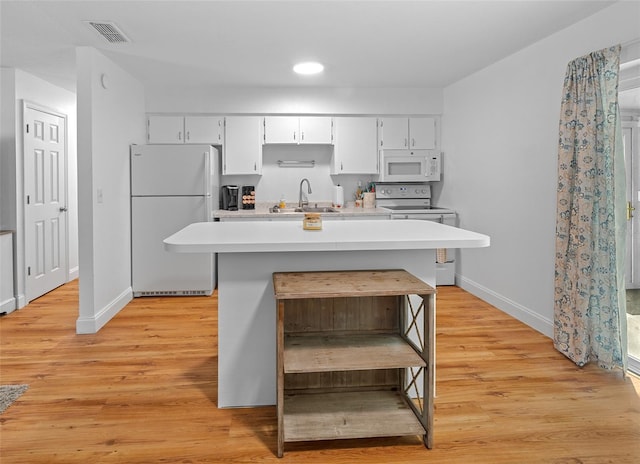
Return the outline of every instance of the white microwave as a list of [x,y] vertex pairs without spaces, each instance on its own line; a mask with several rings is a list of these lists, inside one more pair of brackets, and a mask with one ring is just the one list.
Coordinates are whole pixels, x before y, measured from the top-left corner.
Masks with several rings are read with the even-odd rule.
[[441,175],[441,152],[430,150],[381,150],[382,169],[380,180],[386,182],[413,182],[440,181]]

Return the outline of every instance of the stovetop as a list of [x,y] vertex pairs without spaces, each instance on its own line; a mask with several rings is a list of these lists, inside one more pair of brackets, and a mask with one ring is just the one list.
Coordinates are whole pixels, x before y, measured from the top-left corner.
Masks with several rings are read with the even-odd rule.
[[455,214],[455,211],[450,209],[431,205],[431,188],[429,184],[425,183],[411,183],[381,182],[376,184],[376,202],[378,207],[388,209],[394,213],[417,214],[439,213],[444,214],[450,213]]

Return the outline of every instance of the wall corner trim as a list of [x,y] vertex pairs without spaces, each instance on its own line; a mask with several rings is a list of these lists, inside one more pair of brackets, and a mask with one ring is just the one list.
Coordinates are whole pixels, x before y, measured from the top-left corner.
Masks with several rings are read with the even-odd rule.
[[549,338],[553,338],[553,322],[547,318],[541,316],[530,309],[514,301],[483,286],[472,280],[456,274],[456,283],[463,289],[494,306],[498,309],[515,318]]
[[96,333],[133,299],[133,292],[131,287],[129,287],[107,305],[91,317],[79,317],[76,322],[76,334],[92,334]]
[[16,299],[16,309],[21,309],[26,306],[28,302],[27,303],[26,297],[24,293],[20,294],[19,294],[15,297]]

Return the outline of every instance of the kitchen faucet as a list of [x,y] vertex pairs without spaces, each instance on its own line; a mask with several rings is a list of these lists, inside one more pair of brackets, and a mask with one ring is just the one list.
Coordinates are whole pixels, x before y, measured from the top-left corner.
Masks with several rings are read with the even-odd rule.
[[301,208],[306,205],[308,205],[308,197],[304,202],[303,199],[303,184],[306,180],[308,188],[308,194],[312,193],[309,180],[307,178],[303,178],[301,182],[300,181],[299,196],[299,200],[298,207]]

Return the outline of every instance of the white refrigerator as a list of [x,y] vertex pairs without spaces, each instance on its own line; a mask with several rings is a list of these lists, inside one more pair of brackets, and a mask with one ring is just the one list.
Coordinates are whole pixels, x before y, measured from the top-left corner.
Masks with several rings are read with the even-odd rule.
[[132,287],[134,296],[187,295],[211,295],[215,287],[215,256],[209,253],[197,254],[172,253],[165,250],[163,240],[189,224],[196,222],[207,222],[212,220],[212,209],[218,206],[218,150],[210,145],[131,145],[131,214],[132,236]]

